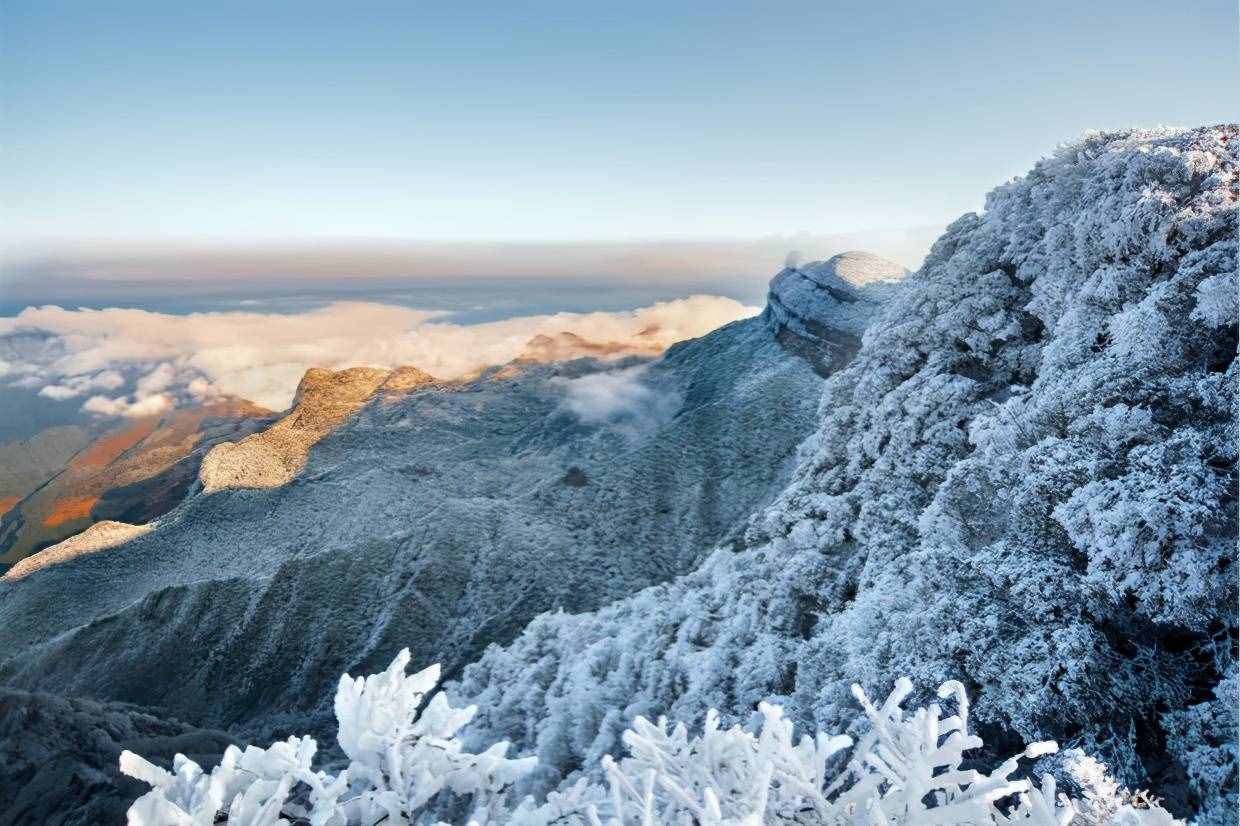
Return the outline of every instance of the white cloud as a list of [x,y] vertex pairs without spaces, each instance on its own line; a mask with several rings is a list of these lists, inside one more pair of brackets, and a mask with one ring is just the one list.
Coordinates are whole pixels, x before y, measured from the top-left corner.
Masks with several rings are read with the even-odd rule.
[[137,378],[131,396],[92,395],[84,409],[106,415],[132,415],[189,397],[199,399],[221,394],[239,396],[278,411],[288,406],[301,375],[310,367],[337,369],[352,366],[415,366],[442,379],[460,378],[489,365],[502,364],[526,353],[531,338],[569,333],[614,355],[662,348],[758,312],[731,299],[699,295],[625,312],[565,313],[522,317],[472,326],[440,322],[441,313],[375,303],[343,302],[300,314],[259,313],[242,311],[172,315],[134,309],[70,310],[54,306],[28,308],[14,318],[0,318],[0,345],[13,334],[36,333],[48,340],[38,356],[23,355],[23,364],[10,365],[11,373],[37,371],[49,397],[70,391],[117,390],[126,384],[125,375]]
[[129,404],[126,409],[124,415],[134,417],[153,415],[164,412],[172,407],[172,401],[167,395],[159,394],[139,399]]
[[167,395],[158,394],[130,401],[129,397],[110,398],[102,395],[93,396],[83,404],[83,410],[107,416],[141,417],[160,414],[168,410],[173,406],[173,402]]
[[109,416],[119,416],[123,414],[128,405],[125,403],[124,399],[114,399],[101,395],[90,397],[83,405],[82,409],[88,412],[96,413]]
[[[64,400],[78,396],[95,389],[110,390],[115,390],[124,385],[126,381],[123,375],[115,370],[106,370],[93,375],[72,376],[65,379],[63,383],[44,386],[39,390],[39,395],[56,400]],[[161,390],[165,387],[152,388],[152,391]],[[141,395],[148,395],[150,391]]]
[[39,395],[55,400],[64,400],[81,395],[82,391],[73,387],[62,385],[48,385],[40,389]]
[[137,385],[137,394],[143,397],[158,393],[167,389],[172,386],[177,377],[177,372],[171,363],[164,362],[138,380]]
[[119,388],[125,384],[125,379],[121,373],[115,370],[106,370],[90,378],[90,387],[99,389],[110,390],[114,390]]
[[566,390],[562,407],[585,424],[609,424],[631,432],[650,430],[671,418],[679,407],[682,400],[678,394],[660,390],[643,380],[648,368],[643,366],[590,374],[578,378],[560,380]]

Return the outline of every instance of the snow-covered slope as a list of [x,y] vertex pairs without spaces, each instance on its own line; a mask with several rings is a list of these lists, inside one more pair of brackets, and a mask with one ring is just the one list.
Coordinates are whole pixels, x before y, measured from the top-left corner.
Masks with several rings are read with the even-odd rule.
[[1236,287],[1237,129],[1097,134],[1056,152],[1026,175],[991,192],[984,214],[959,218],[867,331],[860,354],[825,383],[819,427],[804,447],[795,479],[779,500],[753,521],[742,542],[713,554],[698,570],[592,613],[542,615],[508,647],[490,649],[453,690],[456,698],[480,704],[479,743],[506,738],[539,754],[542,788],[620,748],[619,735],[636,715],[697,719],[711,706],[745,717],[762,699],[780,702],[812,729],[835,730],[847,721],[851,679],[876,692],[903,673],[922,686],[959,678],[977,698],[975,716],[989,744],[1051,737],[1104,758],[1126,781],[1155,788],[1181,813],[1196,809],[1211,824],[1234,818],[1236,779]]
[[154,531],[117,547],[37,571],[16,584],[0,583],[0,679],[11,685],[161,706],[182,718],[203,724],[255,726],[322,707],[341,671],[365,671],[408,645],[419,663],[442,661],[450,674],[477,657],[489,642],[512,640],[540,611],[587,611],[694,569],[709,549],[734,537],[752,511],[772,501],[790,477],[795,449],[812,427],[822,382],[811,361],[856,351],[855,325],[831,331],[833,339],[801,337],[793,349],[781,343],[780,326],[768,316],[746,319],[672,348],[659,360],[510,365],[463,384],[412,388],[406,396],[377,398],[309,449],[307,465],[283,487],[198,493],[160,521]]

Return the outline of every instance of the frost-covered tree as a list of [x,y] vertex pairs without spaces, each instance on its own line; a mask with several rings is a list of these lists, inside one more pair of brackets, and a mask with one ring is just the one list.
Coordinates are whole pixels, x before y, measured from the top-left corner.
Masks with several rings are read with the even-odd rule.
[[406,648],[383,673],[361,678],[341,677],[335,699],[339,746],[350,763],[336,776],[310,768],[318,745],[312,737],[293,737],[265,748],[230,746],[219,765],[209,773],[179,754],[171,773],[126,750],[121,756],[121,770],[154,787],[130,807],[129,826],[205,826],[222,822],[234,826],[282,826],[293,822],[325,826],[403,824],[443,791],[470,797],[472,820],[483,823],[502,810],[502,791],[533,766],[535,758],[508,759],[506,743],[498,743],[476,755],[463,749],[456,732],[472,718],[475,708],[452,708],[441,691],[425,700],[440,678],[438,665],[411,675],[405,673],[411,655]]
[[965,753],[983,744],[969,729],[968,699],[959,682],[944,683],[937,695],[955,706],[947,717],[938,703],[906,715],[901,706],[913,687],[902,679],[884,703],[876,707],[857,685],[851,690],[864,712],[865,732],[856,744],[846,735],[794,738],[794,727],[777,706],[761,703],[752,725],[723,728],[716,712],[708,712],[702,733],[691,737],[685,725],[639,718],[623,737],[629,755],[618,762],[605,754],[599,764],[605,783],[591,782],[600,771],[587,771],[571,786],[540,801],[529,797],[510,809],[503,793],[513,780],[532,771],[534,758],[509,760],[505,742],[474,755],[464,750],[455,735],[476,709],[452,709],[441,692],[422,704],[438,680],[438,666],[407,676],[408,651],[403,651],[385,672],[365,678],[342,677],[335,700],[339,743],[350,764],[336,776],[311,769],[317,743],[310,737],[291,737],[266,749],[231,746],[211,773],[179,754],[171,773],[126,750],[121,756],[121,770],[153,786],[128,812],[129,826],[292,826],[396,826],[433,820],[435,798],[444,793],[470,797],[470,825],[550,826],[556,824],[755,826],[762,824],[824,824],[840,826],[1067,826],[1080,811],[1090,826],[1172,826],[1174,819],[1147,799],[1124,801],[1100,764],[1080,755],[1076,776],[1089,777],[1088,795],[1077,803],[1060,793],[1050,774],[1038,781],[1016,776],[1019,760],[1057,752],[1054,742],[1035,743],[987,773],[965,766]]
[[852,719],[851,681],[874,690],[907,673],[918,686],[959,678],[976,698],[975,719],[988,736],[981,760],[996,765],[1012,743],[1050,738],[1080,746],[1106,761],[1125,784],[1156,786],[1178,813],[1235,811],[1235,692],[1237,484],[1237,218],[1240,130],[1223,127],[1095,134],[1055,152],[1026,175],[991,192],[984,213],[956,220],[868,330],[855,360],[825,383],[818,430],[805,442],[795,480],[775,504],[754,519],[742,545],[718,551],[695,572],[589,614],[540,616],[513,644],[488,651],[449,693],[484,707],[473,736],[509,739],[540,754],[540,770],[524,782],[532,788],[555,786],[605,753],[619,754],[622,732],[638,715],[697,719],[711,707],[738,721],[760,702],[778,702],[797,723],[834,731]]

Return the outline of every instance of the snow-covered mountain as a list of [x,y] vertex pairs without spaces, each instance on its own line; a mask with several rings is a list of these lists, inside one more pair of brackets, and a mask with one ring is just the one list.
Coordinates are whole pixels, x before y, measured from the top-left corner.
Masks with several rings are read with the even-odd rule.
[[[367,394],[384,385],[384,376],[314,376],[311,385],[345,390],[299,394],[299,404],[281,423],[235,447],[217,446],[203,464],[204,486],[148,532],[38,570],[15,583],[0,583],[0,678],[22,688],[148,704],[199,724],[258,727],[330,712],[323,704],[340,672],[366,670],[408,645],[422,664],[439,661],[453,674],[493,643],[510,641],[542,611],[588,611],[693,570],[712,547],[737,539],[749,514],[772,501],[790,478],[796,448],[812,427],[825,364],[843,364],[858,349],[864,318],[879,306],[870,289],[829,274],[843,259],[804,271],[835,279],[840,301],[824,293],[799,304],[820,326],[790,330],[787,317],[774,311],[789,273],[776,278],[770,311],[673,347],[658,360],[515,362],[463,383],[417,382],[398,394],[379,392],[360,411],[349,388],[361,381]],[[237,481],[236,455],[289,448],[305,466]]]
[[638,713],[693,721],[712,706],[744,716],[761,700],[776,700],[812,730],[835,731],[848,720],[851,681],[877,691],[905,673],[920,687],[959,678],[978,699],[974,712],[990,743],[1048,738],[1083,746],[1128,782],[1157,789],[1180,813],[1198,809],[1206,823],[1233,817],[1236,784],[1237,188],[1240,174],[1235,126],[1182,131],[1103,133],[1059,150],[1024,177],[990,192],[985,213],[957,220],[867,331],[859,355],[825,382],[818,427],[803,448],[795,478],[778,500],[754,519],[741,541],[718,551],[691,573],[591,613],[543,615],[508,646],[493,648],[467,670],[454,695],[484,708],[478,741],[508,739],[539,754],[544,788],[619,747],[619,734]]
[[0,585],[0,680],[15,688],[152,704],[196,724],[255,734],[321,728],[336,675],[379,671],[406,645],[419,663],[445,662],[452,700],[480,706],[468,736],[475,745],[507,740],[540,760],[523,788],[547,791],[596,772],[638,715],[700,721],[710,707],[743,721],[761,701],[773,701],[809,730],[839,731],[855,719],[850,682],[879,697],[903,674],[922,690],[953,679],[976,701],[970,722],[987,743],[979,765],[1046,737],[1103,759],[1124,782],[1154,789],[1173,811],[1210,825],[1232,822],[1236,797],[1237,231],[1240,129],[1229,127],[1096,134],[1056,152],[948,228],[918,273],[892,285],[899,272],[856,255],[778,273],[764,314],[675,347],[659,360],[507,365],[456,387],[422,387],[396,399],[375,399],[310,448],[305,466],[283,486],[195,494],[143,536]]

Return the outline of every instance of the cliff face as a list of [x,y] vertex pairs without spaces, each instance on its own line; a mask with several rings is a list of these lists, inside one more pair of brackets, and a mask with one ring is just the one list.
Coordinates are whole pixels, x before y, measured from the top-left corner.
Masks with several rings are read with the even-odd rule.
[[826,261],[781,270],[772,280],[763,316],[773,328],[784,348],[801,355],[824,377],[847,365],[860,348],[861,336],[897,283],[908,274],[903,267],[870,253],[854,251],[837,255]]
[[[791,353],[769,317],[753,317],[672,347],[660,359],[581,360],[551,364],[523,360],[466,382],[433,385],[420,372],[309,374],[292,411],[273,428],[234,445],[217,447],[204,463],[204,487],[147,533],[100,553],[78,556],[0,586],[0,678],[11,685],[156,705],[200,724],[248,727],[259,735],[290,720],[313,726],[342,671],[363,672],[409,645],[420,663],[442,661],[450,674],[476,658],[489,643],[509,641],[544,610],[587,611],[694,569],[710,547],[737,539],[749,513],[771,501],[788,480],[797,446],[812,426],[822,381],[804,355],[832,345],[809,334]],[[246,457],[225,481],[219,484],[221,468],[233,457]],[[305,463],[294,471],[289,456]]]

